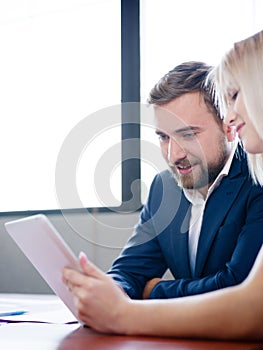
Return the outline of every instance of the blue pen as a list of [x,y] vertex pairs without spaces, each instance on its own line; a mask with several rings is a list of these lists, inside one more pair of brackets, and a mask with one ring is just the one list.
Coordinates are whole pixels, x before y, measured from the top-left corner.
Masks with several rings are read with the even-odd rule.
[[17,311],[3,312],[1,313],[0,311],[0,317],[13,316],[22,315],[28,312],[26,311],[28,310],[15,310]]

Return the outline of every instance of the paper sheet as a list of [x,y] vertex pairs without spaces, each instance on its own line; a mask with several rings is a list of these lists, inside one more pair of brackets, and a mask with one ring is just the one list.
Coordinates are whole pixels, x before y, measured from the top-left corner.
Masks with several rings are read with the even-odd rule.
[[23,322],[34,322],[57,323],[70,323],[77,322],[75,317],[60,299],[55,295],[42,295],[20,294],[0,294],[0,306],[6,305],[7,309],[12,305],[17,309],[17,311],[23,310],[28,311],[20,315],[6,316],[0,316],[0,321]]

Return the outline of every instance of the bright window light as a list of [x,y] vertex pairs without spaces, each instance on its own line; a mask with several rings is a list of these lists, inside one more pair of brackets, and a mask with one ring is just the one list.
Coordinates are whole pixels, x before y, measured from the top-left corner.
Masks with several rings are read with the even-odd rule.
[[[36,1],[14,0],[0,0],[0,45],[1,49],[0,62],[0,91],[1,136],[0,141],[2,166],[0,188],[1,197],[0,212],[15,211],[54,209],[61,208],[56,196],[55,175],[57,158],[64,142],[72,131],[83,119],[88,118],[91,126],[101,122],[96,116],[98,111],[120,103],[121,94],[120,13],[120,0],[40,0]],[[96,150],[88,138],[83,146],[89,154],[90,171],[88,179],[78,172],[87,167],[78,166],[82,161],[83,152],[76,167],[76,188],[85,190],[80,196],[82,205],[86,207],[103,207],[105,203],[98,198],[92,175],[96,167],[96,159],[102,155],[109,145],[121,142],[121,130],[120,126],[111,131],[107,129],[107,142],[95,140]],[[114,206],[119,201],[121,184],[120,172],[117,168],[115,176],[115,189],[117,200],[105,204]],[[119,150],[115,164],[119,163],[121,155]],[[72,207],[74,203],[67,203],[68,207]],[[100,139],[104,136],[100,133]],[[91,152],[89,146],[93,147]]]

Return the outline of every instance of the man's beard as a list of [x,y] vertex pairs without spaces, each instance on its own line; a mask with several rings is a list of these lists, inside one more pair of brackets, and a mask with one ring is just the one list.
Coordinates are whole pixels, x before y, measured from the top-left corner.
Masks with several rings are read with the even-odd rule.
[[[186,189],[199,189],[209,185],[209,184],[213,183],[223,168],[229,156],[229,152],[227,147],[221,143],[220,151],[221,150],[216,160],[212,162],[206,164],[202,160],[198,159],[193,161],[185,160],[181,162],[176,163],[174,166],[170,166],[173,174],[179,186]],[[183,175],[178,173],[178,171],[175,166],[180,164],[186,166],[187,164],[191,164],[199,167],[200,171],[197,175],[192,173]]]

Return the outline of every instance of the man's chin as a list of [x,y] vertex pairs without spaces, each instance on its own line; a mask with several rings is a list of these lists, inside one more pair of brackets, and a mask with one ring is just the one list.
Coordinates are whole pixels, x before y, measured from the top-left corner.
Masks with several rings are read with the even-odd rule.
[[198,190],[201,188],[202,188],[207,185],[203,180],[201,184],[199,180],[197,183],[194,182],[192,177],[190,177],[187,179],[185,175],[184,179],[176,173],[171,169],[170,170],[174,179],[179,187],[183,189],[192,190]]
[[170,168],[171,174],[172,172],[173,177],[177,184],[180,188],[189,189],[194,189],[194,185],[193,183],[189,183],[189,181],[182,180],[181,176],[180,176],[171,169]]

